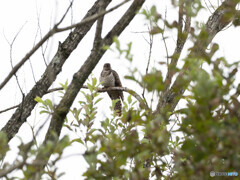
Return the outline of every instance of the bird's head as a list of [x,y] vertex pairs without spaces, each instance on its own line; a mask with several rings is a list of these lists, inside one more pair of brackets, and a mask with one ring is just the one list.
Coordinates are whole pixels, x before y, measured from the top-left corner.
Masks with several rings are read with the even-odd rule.
[[110,63],[105,63],[103,67],[104,70],[111,70],[111,66]]

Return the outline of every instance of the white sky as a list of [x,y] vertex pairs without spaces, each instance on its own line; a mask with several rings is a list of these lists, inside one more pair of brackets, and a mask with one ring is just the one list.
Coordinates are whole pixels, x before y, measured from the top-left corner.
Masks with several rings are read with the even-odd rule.
[[[11,69],[9,47],[7,40],[11,42],[18,31],[23,27],[14,44],[12,56],[13,64],[19,62],[41,37],[38,27],[37,13],[39,18],[42,36],[46,34],[50,28],[62,15],[69,3],[69,0],[63,0],[59,1],[55,0],[9,0],[0,3],[0,47],[1,51],[0,82],[2,82]],[[110,62],[113,69],[117,70],[122,80],[123,85],[135,90],[141,95],[141,90],[135,83],[124,80],[123,76],[127,74],[129,66],[136,67],[143,73],[145,72],[148,56],[149,46],[144,39],[149,39],[148,34],[136,33],[148,30],[143,15],[138,15],[120,37],[122,47],[129,42],[133,41],[132,53],[134,56],[131,66],[123,57],[119,58],[117,52],[107,52],[94,70],[92,75],[98,78],[104,63]],[[62,70],[54,84],[54,87],[59,87],[59,83],[64,83],[67,79],[70,83],[73,73],[79,69],[90,53],[95,29],[94,26],[65,63]],[[239,28],[230,27],[230,28],[220,33],[213,39],[220,44],[220,51],[218,55],[224,56],[230,61],[236,61],[240,59],[239,48],[240,36],[240,32]],[[59,164],[60,172],[64,171],[67,174],[61,178],[61,180],[68,179],[77,180],[82,179],[81,175],[86,168],[86,164],[81,156],[75,156],[62,160]],[[10,107],[17,104],[21,101],[21,94],[16,84],[15,78],[12,78],[8,84],[1,90],[0,97],[0,110]],[[73,23],[79,22],[95,1],[91,0],[86,1],[80,0],[75,0],[71,14],[69,14],[61,27],[67,26]],[[166,61],[166,54],[163,42],[161,36],[155,36],[154,39],[153,51],[150,68],[155,67],[159,68],[166,73],[166,67],[157,65],[159,61]],[[171,20],[177,20],[177,9],[171,8],[166,0],[147,0],[143,7],[150,9],[151,5],[156,4],[158,11],[163,17],[167,9],[167,18]],[[34,79],[31,71],[29,61],[17,73],[23,91],[27,94],[34,84]],[[32,64],[36,80],[39,80],[45,69],[45,65],[41,53],[41,49],[30,58]],[[128,7],[130,3],[118,9],[105,17],[103,35],[105,35]],[[50,62],[57,49],[58,41],[63,41],[68,36],[69,32],[65,32],[56,35],[50,40],[46,54],[47,61]],[[100,95],[105,99],[98,104],[101,106],[96,121],[100,121],[104,116],[108,116],[110,112],[109,107],[111,102],[105,93]],[[26,122],[21,128],[18,134],[24,142],[29,142],[32,138],[29,126]],[[170,55],[174,51],[176,38],[176,32],[172,31],[166,33],[168,50]],[[40,115],[40,117],[35,109],[28,121],[32,126],[37,123],[37,127],[44,122],[46,116]],[[11,116],[15,110],[0,114],[0,127],[1,129]],[[66,150],[65,154],[76,154],[83,153],[83,149],[80,145],[76,145]],[[13,152],[9,153],[7,159],[12,162],[15,158],[16,150],[13,145],[17,145],[18,139],[14,138],[11,142]],[[202,22],[206,22],[210,13],[206,11],[202,11],[198,17]],[[58,94],[46,96],[55,102],[59,101]],[[39,141],[42,140],[47,129],[44,129],[38,137]],[[110,7],[112,7],[121,1],[114,0]],[[69,134],[68,130],[64,129],[62,134]],[[187,47],[183,52],[183,56],[187,53]],[[71,137],[76,136],[71,133]],[[190,43],[185,44],[189,47]],[[217,0],[212,1],[217,3]],[[37,38],[35,39],[37,33]]]

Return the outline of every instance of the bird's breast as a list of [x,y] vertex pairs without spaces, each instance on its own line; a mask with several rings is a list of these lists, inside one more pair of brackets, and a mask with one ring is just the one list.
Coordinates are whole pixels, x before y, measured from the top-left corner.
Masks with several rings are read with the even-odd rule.
[[106,87],[114,87],[115,85],[115,79],[113,75],[113,73],[108,74],[110,75],[104,75],[100,77],[100,81],[101,81],[103,86]]

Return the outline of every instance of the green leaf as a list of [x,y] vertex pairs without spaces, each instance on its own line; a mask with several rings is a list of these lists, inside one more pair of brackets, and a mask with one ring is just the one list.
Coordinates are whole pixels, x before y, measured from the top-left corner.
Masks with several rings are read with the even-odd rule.
[[68,146],[70,145],[69,138],[68,136],[64,136],[63,138],[58,141],[60,142],[58,142],[56,147],[54,148],[54,152],[60,154],[62,154],[63,150]]
[[39,112],[41,113],[39,114],[45,114],[43,113],[50,114],[50,112],[48,111],[43,110]]
[[116,45],[116,49],[120,52],[118,53],[122,54],[122,51],[120,47],[120,41],[119,41],[117,36],[115,36],[114,35],[113,40]]
[[93,88],[91,84],[87,83],[88,88],[92,94],[93,91]]
[[94,105],[95,105],[103,99],[104,98],[99,98],[95,101]]
[[162,73],[159,71],[155,71],[157,72],[153,72],[148,74],[144,76],[143,75],[143,80],[146,84],[146,87],[149,92],[150,90],[150,92],[155,90],[160,91],[164,89],[163,79],[162,77]]
[[150,10],[150,14],[153,16],[155,16],[157,11],[156,8],[156,7],[157,6],[153,5]]
[[132,59],[133,55],[131,54],[132,42],[131,42],[127,44],[128,48],[125,50],[126,54],[125,58],[131,62],[132,62]]
[[84,141],[83,143],[82,139],[78,138],[74,139],[69,143],[71,144],[75,142],[77,142],[84,145]]
[[95,118],[96,112],[92,112],[90,115],[90,119],[93,120]]
[[141,86],[142,86],[142,83],[135,78],[136,77],[126,75],[126,76],[123,77],[126,79],[131,80],[135,82]]
[[131,96],[132,97],[130,94],[127,99],[129,105],[130,103],[131,105],[132,100]]
[[123,100],[124,108],[125,106],[127,110],[128,108],[128,106],[126,102],[124,101]]
[[90,136],[91,135],[98,129],[93,128],[89,131]]
[[5,132],[1,132],[0,130],[0,161],[4,159],[5,156],[9,149],[7,134]]
[[148,144],[151,142],[147,139],[145,138],[144,137],[141,141],[141,144],[147,143]]
[[65,124],[63,124],[63,127],[65,127],[69,129],[71,132],[72,130],[72,129],[69,125]]
[[109,47],[111,46],[106,45],[101,48],[106,51],[107,50],[113,51],[114,50]]
[[34,100],[39,103],[45,104],[44,103],[44,102],[38,95]]
[[52,101],[50,99],[46,99],[45,101],[48,106],[52,111],[53,109]]
[[97,83],[97,79],[96,78],[92,78],[92,87],[95,87]]
[[60,83],[61,87],[66,91],[68,87],[68,80],[66,80],[65,84]]

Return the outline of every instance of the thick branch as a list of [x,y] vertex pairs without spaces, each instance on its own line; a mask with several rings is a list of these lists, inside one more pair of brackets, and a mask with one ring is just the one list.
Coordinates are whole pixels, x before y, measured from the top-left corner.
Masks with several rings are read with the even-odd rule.
[[[168,70],[165,81],[165,87],[167,88],[170,87],[172,80],[173,75],[176,73],[176,66],[182,51],[187,39],[188,35],[190,31],[191,25],[191,18],[189,14],[184,14],[186,15],[186,19],[184,29],[183,31],[183,12],[187,10],[182,9],[184,8],[183,3],[185,3],[181,0],[180,3],[179,11],[178,30],[177,40],[176,47],[173,54],[171,58],[171,62],[169,66],[168,65]],[[168,89],[164,89],[166,90]]]
[[[77,73],[74,74],[73,79],[66,92],[60,103],[57,107],[55,113],[54,111],[53,115],[48,133],[46,140],[48,140],[48,136],[52,133],[50,132],[52,131],[56,132],[58,136],[61,132],[62,124],[73,102],[81,88],[82,88],[83,84],[86,80],[101,58],[105,52],[105,50],[101,49],[96,49],[94,48],[91,53],[90,55],[82,66]],[[113,42],[113,37],[115,36],[119,36],[122,32],[128,25],[134,17],[137,11],[142,5],[144,2],[144,0],[135,0],[132,4],[127,11],[118,22],[106,36],[103,40],[102,42],[102,46],[110,46]]]
[[[73,79],[66,92],[64,96],[55,110],[52,116],[51,122],[45,139],[44,144],[50,141],[55,142],[56,136],[59,137],[62,127],[65,118],[71,106],[82,86],[105,52],[103,49],[97,49],[93,48],[90,55],[82,66],[79,71],[74,74]],[[123,16],[106,36],[103,40],[101,44],[110,46],[113,42],[113,36],[119,36],[132,20],[136,14],[137,11],[142,5],[145,1],[143,0],[135,0]],[[49,158],[53,151],[51,148],[46,155],[45,153],[44,159],[47,164]],[[35,160],[43,159],[41,151]],[[41,166],[42,169],[45,166]]]
[[[16,134],[21,126],[26,120],[30,115],[37,102],[33,100],[37,96],[41,97],[46,93],[48,89],[61,71],[62,67],[66,60],[93,25],[94,21],[92,21],[82,26],[76,27],[74,31],[69,34],[69,35],[63,43],[59,43],[59,47],[55,55],[42,76],[42,77],[36,84],[24,99],[19,108],[15,112],[2,130],[7,134],[9,141]],[[85,16],[83,20],[99,12],[99,7],[102,2],[109,4],[112,0],[98,0],[92,7]]]

